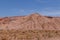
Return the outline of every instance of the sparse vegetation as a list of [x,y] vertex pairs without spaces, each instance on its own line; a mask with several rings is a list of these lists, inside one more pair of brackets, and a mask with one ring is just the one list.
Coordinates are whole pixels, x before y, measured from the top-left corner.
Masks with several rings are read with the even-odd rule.
[[60,31],[51,30],[53,31],[47,30],[49,31],[45,30],[46,31],[42,30],[30,30],[26,31],[16,30],[0,30],[0,40],[24,40],[22,39],[27,40],[36,40],[34,39],[39,40],[42,38],[49,38],[56,37],[60,37],[59,35],[60,35],[59,33]]

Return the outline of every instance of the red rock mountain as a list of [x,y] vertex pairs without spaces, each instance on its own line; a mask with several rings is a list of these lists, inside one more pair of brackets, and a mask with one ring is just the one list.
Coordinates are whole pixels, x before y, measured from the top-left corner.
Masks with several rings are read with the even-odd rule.
[[0,29],[8,30],[9,28],[9,30],[14,29],[19,30],[17,29],[24,30],[60,30],[60,17],[53,17],[47,16],[43,16],[39,14],[32,14],[30,15],[24,16],[20,16],[8,17],[0,18]]

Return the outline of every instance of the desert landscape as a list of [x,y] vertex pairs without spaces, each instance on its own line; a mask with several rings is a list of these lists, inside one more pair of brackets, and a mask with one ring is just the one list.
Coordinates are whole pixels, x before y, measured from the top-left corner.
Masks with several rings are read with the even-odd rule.
[[56,17],[46,16],[41,15],[37,13],[34,13],[29,15],[23,16],[18,16],[6,17],[0,18],[0,40],[60,40],[60,17]]
[[60,40],[60,31],[50,30],[28,30],[24,31],[20,30],[11,30],[5,31],[7,30],[1,30],[0,33],[0,40]]

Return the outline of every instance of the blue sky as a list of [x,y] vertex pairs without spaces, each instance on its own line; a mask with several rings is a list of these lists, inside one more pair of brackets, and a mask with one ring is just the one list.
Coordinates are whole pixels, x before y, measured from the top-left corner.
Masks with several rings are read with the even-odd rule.
[[60,16],[60,0],[0,0],[0,17],[11,16],[19,16],[26,15],[37,12],[41,14],[41,15],[54,16]]

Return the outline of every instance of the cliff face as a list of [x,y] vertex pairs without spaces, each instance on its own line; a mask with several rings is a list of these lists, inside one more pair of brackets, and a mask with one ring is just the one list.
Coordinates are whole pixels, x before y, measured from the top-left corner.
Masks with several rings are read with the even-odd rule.
[[55,17],[43,16],[39,14],[30,14],[32,15],[22,16],[18,16],[10,17],[0,18],[0,29],[8,30],[9,28],[9,30],[13,29],[18,30],[16,29],[25,30],[60,30],[60,18],[59,17]]

